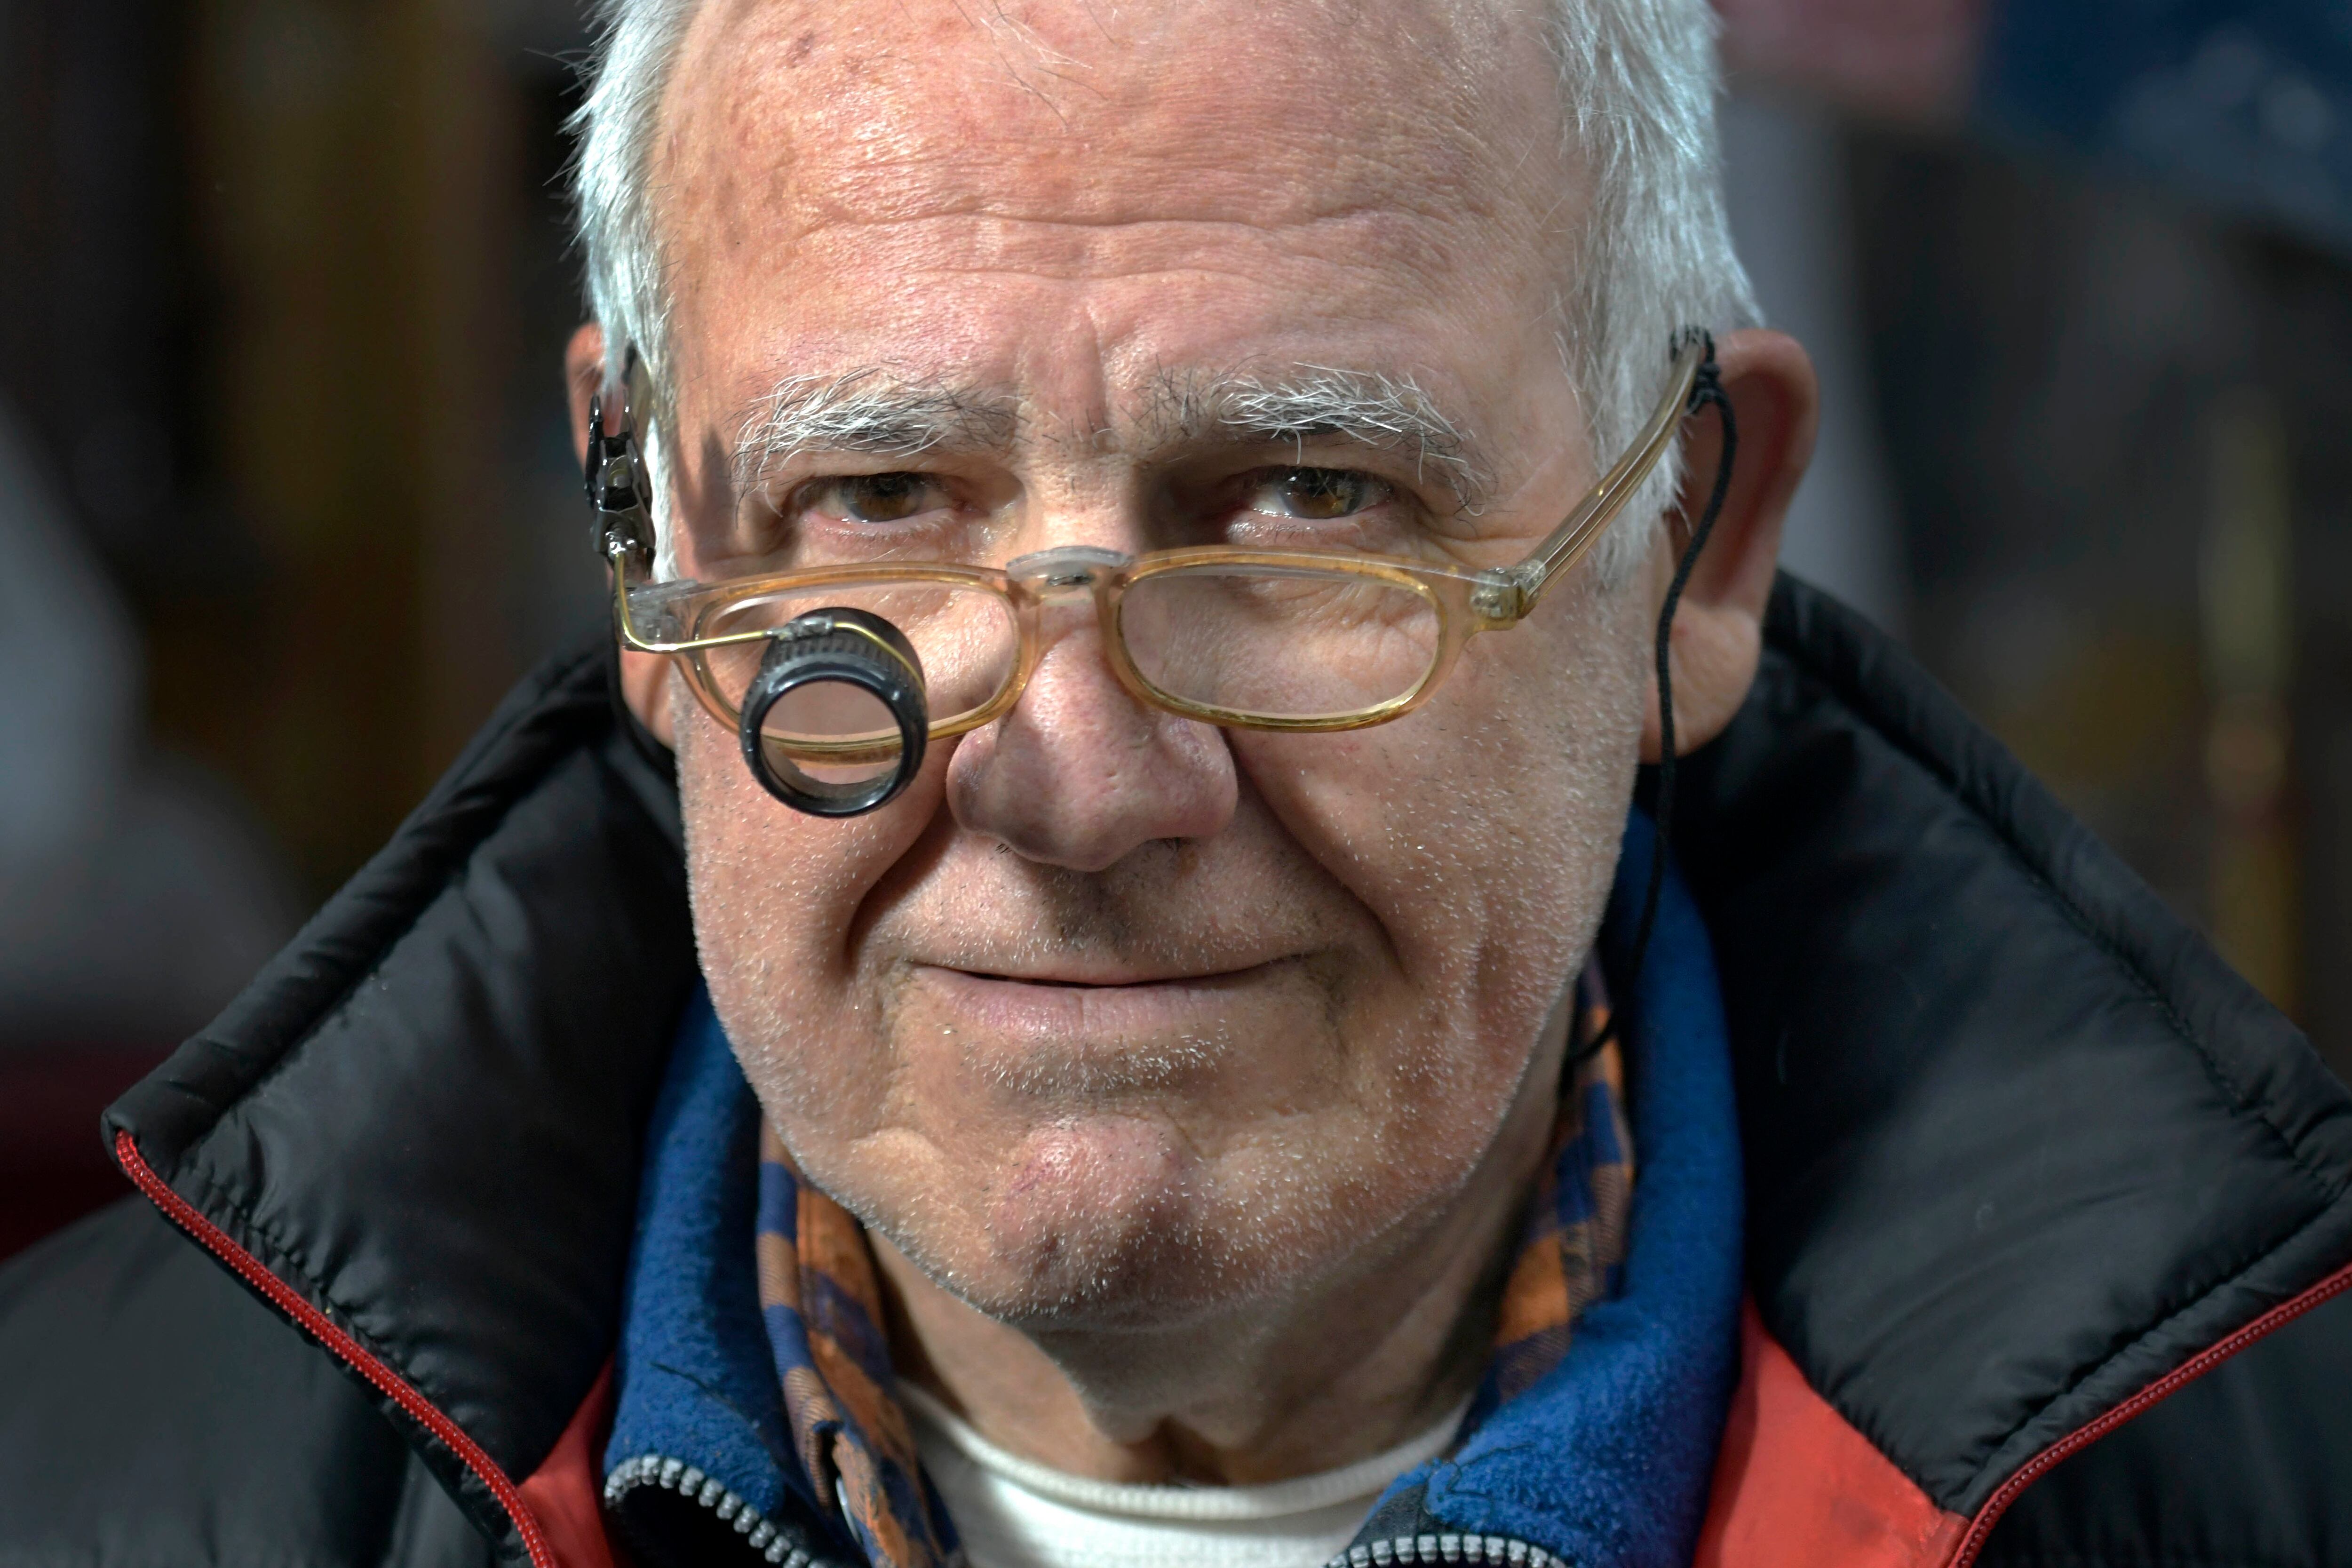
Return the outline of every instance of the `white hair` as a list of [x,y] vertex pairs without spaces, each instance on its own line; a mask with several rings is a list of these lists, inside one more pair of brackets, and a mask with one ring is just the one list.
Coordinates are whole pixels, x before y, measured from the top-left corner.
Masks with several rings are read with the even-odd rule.
[[[1722,331],[1760,319],[1731,240],[1722,190],[1717,125],[1716,17],[1706,0],[1545,0],[1562,89],[1569,152],[1581,158],[1592,187],[1574,263],[1559,300],[1558,335],[1564,363],[1585,410],[1596,462],[1606,465],[1631,442],[1664,388],[1673,334],[1689,325]],[[701,0],[595,0],[598,37],[589,68],[592,87],[572,124],[580,148],[572,177],[590,305],[605,335],[608,386],[620,384],[631,350],[645,357],[656,398],[640,429],[656,476],[663,471],[660,437],[667,410],[667,300],[650,170],[670,70]],[[1624,510],[1649,527],[1613,527],[1594,552],[1595,569],[1612,585],[1631,577],[1680,484],[1679,447]],[[671,559],[667,487],[656,482],[656,510],[665,568]]]

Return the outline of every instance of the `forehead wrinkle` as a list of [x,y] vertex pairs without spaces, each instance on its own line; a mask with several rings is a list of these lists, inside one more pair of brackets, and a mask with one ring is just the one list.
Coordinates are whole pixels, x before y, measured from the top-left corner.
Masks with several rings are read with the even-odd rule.
[[739,484],[751,484],[764,472],[799,454],[814,451],[854,452],[908,459],[931,452],[1000,449],[1011,445],[1016,422],[1014,399],[1000,388],[975,384],[904,375],[870,365],[831,375],[801,375],[785,377],[745,416],[733,463]]
[[1465,510],[1475,510],[1485,499],[1492,477],[1469,430],[1447,414],[1409,373],[1403,375],[1301,363],[1282,374],[1162,372],[1156,381],[1150,422],[1162,440],[1196,442],[1217,438],[1301,446],[1309,439],[1333,437],[1384,450],[1412,451],[1423,470],[1436,469]]
[[[703,216],[790,215],[804,228],[847,217],[919,216],[982,200],[1015,217],[1084,215],[1110,224],[1150,207],[1137,190],[1179,194],[1204,216],[1257,216],[1277,206],[1305,217],[1331,204],[1386,208],[1424,198],[1437,216],[1517,214],[1527,205],[1519,173],[1558,142],[1517,96],[1494,90],[1502,66],[1548,91],[1550,58],[1516,4],[1444,5],[1366,28],[1355,5],[1316,1],[1154,5],[1111,29],[1080,0],[1007,9],[999,0],[906,0],[858,13],[814,1],[709,3],[690,31],[665,151],[693,146],[712,178],[663,174]],[[1346,108],[1347,112],[1299,113],[1301,102]],[[739,176],[721,173],[757,148]],[[1007,97],[1044,116],[1013,111]]]

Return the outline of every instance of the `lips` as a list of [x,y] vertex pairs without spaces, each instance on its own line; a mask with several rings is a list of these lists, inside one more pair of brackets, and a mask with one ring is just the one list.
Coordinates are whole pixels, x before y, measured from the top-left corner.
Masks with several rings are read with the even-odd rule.
[[1271,965],[1260,964],[1222,972],[1157,974],[1083,974],[1000,973],[981,970],[956,968],[947,970],[971,979],[991,983],[1080,989],[1111,990],[1150,985],[1210,985],[1246,976]]
[[1282,987],[1291,963],[1279,961],[1234,971],[1165,977],[1082,978],[1065,973],[1013,976],[947,967],[918,966],[915,984],[936,1009],[1011,1041],[1065,1046],[1078,1039],[1116,1040],[1195,1034],[1253,1000],[1250,992]]

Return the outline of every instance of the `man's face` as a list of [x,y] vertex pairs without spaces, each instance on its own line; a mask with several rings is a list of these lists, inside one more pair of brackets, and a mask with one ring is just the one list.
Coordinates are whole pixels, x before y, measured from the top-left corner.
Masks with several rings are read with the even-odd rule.
[[[1512,1126],[1549,1118],[1565,994],[1614,868],[1641,724],[1643,594],[1601,592],[1580,572],[1512,633],[1477,637],[1429,703],[1394,724],[1332,735],[1229,732],[1137,707],[1110,673],[1091,618],[1062,624],[1013,715],[933,752],[919,780],[890,807],[849,822],[800,816],[758,789],[728,732],[683,698],[676,711],[698,930],[716,1006],[766,1110],[807,1173],[946,1285],[999,1319],[1031,1327],[1171,1323],[1369,1268],[1440,1224]],[[730,459],[741,431],[785,379],[861,376],[860,388],[990,415],[917,457],[801,447],[759,476],[778,527],[860,527],[860,517],[928,508],[998,563],[1032,550],[1271,541],[1338,508],[1433,560],[1480,566],[1514,563],[1572,506],[1595,469],[1552,335],[1580,184],[1561,158],[1554,68],[1528,18],[1505,8],[1283,3],[841,5],[709,0],[680,58],[656,170],[671,287],[680,570],[722,577],[745,552]],[[1458,453],[1338,432],[1281,439],[1197,413],[1234,384],[1282,387],[1337,370],[1357,386],[1406,383],[1465,439]],[[916,473],[862,487],[838,476]]]

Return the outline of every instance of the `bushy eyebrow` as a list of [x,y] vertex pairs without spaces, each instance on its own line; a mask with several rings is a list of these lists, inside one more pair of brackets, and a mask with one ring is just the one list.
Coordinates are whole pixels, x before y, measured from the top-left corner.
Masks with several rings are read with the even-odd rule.
[[1307,440],[1334,437],[1385,450],[1412,452],[1420,473],[1433,469],[1465,510],[1475,510],[1484,500],[1490,479],[1470,434],[1411,377],[1303,363],[1282,374],[1231,374],[1213,377],[1163,375],[1160,401],[1164,421],[1182,438],[1198,441],[1214,437],[1302,448]]
[[799,454],[815,451],[853,452],[908,460],[932,452],[1001,449],[1012,442],[1018,416],[1011,395],[942,381],[908,380],[875,366],[830,376],[798,376],[783,379],[746,417],[737,441],[733,465],[738,486],[752,487],[775,467]]
[[[1471,437],[1411,377],[1303,363],[1279,374],[1163,373],[1153,385],[1137,432],[1147,446],[1193,445],[1219,441],[1295,447],[1331,437],[1412,455],[1419,473],[1434,471],[1465,510],[1475,511],[1486,498],[1490,478]],[[793,376],[780,382],[743,421],[734,454],[735,482],[747,489],[798,454],[846,451],[908,461],[927,455],[1003,450],[1013,445],[1020,421],[1016,396],[1009,390],[941,380],[911,379],[875,366],[828,376]]]

